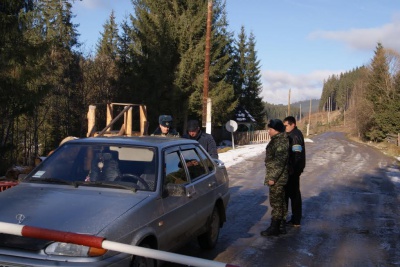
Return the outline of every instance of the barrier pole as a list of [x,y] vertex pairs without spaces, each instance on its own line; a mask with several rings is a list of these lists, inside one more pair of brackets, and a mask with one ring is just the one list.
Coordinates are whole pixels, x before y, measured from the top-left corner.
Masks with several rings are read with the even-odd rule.
[[105,240],[105,238],[90,235],[59,231],[42,228],[2,222],[0,222],[0,233],[42,239],[75,244],[104,249],[116,251],[123,253],[131,254],[148,258],[171,262],[198,267],[240,267],[233,265],[215,261],[188,256],[142,247]]

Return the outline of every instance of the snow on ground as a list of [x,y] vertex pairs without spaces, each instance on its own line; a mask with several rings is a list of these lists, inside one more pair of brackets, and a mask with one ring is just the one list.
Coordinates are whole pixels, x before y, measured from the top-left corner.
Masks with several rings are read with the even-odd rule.
[[[264,152],[267,144],[267,143],[253,144],[241,146],[235,146],[235,149],[232,149],[226,152],[221,153],[218,155],[220,160],[224,162],[226,167],[230,167],[231,166],[239,163],[249,158],[251,158],[260,154]],[[304,142],[314,142],[310,139],[306,138]]]
[[232,149],[222,153],[218,154],[219,159],[224,162],[226,167],[230,167],[231,166],[239,163],[247,159],[258,155],[264,152],[266,147],[267,143],[261,143],[259,144],[253,144],[241,146],[235,146],[235,149]]
[[[267,141],[266,143],[254,144],[239,146],[235,146],[235,148],[219,154],[219,159],[224,162],[226,167],[228,168],[245,160],[256,156],[262,154],[265,150],[266,146],[268,143]],[[392,182],[396,185],[396,187],[400,188],[400,171],[398,167],[396,168],[389,168],[387,171],[387,175]],[[306,137],[305,142],[313,142],[311,139],[307,138]],[[400,156],[396,159],[400,161]]]

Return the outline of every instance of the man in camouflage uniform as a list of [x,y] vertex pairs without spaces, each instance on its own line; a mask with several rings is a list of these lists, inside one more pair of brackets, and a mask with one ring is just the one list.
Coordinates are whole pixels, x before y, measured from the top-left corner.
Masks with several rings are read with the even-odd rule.
[[268,129],[271,139],[266,148],[266,156],[265,160],[266,172],[264,184],[269,186],[269,198],[271,209],[271,216],[272,218],[270,227],[260,233],[263,236],[275,236],[286,233],[285,224],[285,218],[287,210],[285,199],[285,191],[284,186],[286,185],[288,178],[289,139],[284,133],[285,129],[281,120],[277,119],[269,120]]

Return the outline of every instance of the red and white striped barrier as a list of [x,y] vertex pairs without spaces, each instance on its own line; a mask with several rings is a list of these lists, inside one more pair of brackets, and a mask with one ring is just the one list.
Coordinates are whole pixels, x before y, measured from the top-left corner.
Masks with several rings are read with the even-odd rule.
[[98,237],[84,234],[80,234],[53,230],[10,223],[0,222],[0,233],[42,239],[75,244],[102,249],[111,250],[134,255],[150,258],[192,266],[203,267],[240,267],[238,266],[204,259],[188,256],[152,249],[109,241],[102,237]]
[[12,187],[19,184],[18,183],[17,181],[0,181],[0,192],[1,192]]

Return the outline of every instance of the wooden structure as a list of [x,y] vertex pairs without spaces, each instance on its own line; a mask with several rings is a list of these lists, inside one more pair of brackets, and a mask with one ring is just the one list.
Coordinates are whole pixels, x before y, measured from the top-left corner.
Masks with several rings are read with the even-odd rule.
[[[148,134],[148,126],[147,113],[146,106],[141,104],[121,103],[108,103],[106,109],[106,127],[97,133],[96,128],[96,105],[90,105],[87,116],[88,122],[88,128],[87,137],[104,136],[142,136]],[[139,111],[139,131],[133,131],[133,108]],[[122,111],[114,117],[113,116],[114,107],[120,106],[124,107]],[[120,129],[116,130],[113,129],[114,124],[118,121],[123,119],[122,125]]]
[[235,143],[238,145],[244,145],[262,143],[266,143],[270,141],[270,137],[268,131],[266,130],[255,130],[257,131],[240,132],[236,132],[234,133]]

